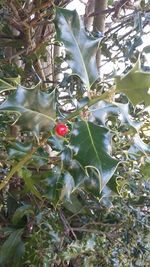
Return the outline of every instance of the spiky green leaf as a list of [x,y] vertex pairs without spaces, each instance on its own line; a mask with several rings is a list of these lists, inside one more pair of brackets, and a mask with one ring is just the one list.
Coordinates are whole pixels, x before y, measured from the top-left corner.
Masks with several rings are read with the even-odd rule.
[[138,60],[134,66],[127,74],[120,76],[119,75],[116,79],[116,88],[117,92],[121,92],[125,94],[129,98],[131,102],[135,105],[139,103],[144,101],[144,102],[146,106],[150,105],[150,95],[149,91],[150,85],[150,72],[146,72],[141,69],[141,63],[139,58]]
[[55,94],[54,90],[53,92],[49,94],[42,91],[37,87],[32,88],[28,89],[19,85],[15,91],[10,95],[8,97],[6,101],[1,105],[0,110],[3,111],[15,112],[19,114],[19,119],[17,120],[17,124],[19,125],[22,130],[28,130],[33,131],[37,136],[41,130],[44,130],[49,129],[50,125],[53,125],[55,117]]
[[118,161],[110,156],[111,136],[109,132],[106,128],[98,126],[90,122],[82,121],[77,123],[76,124],[70,142],[75,154],[75,159],[79,161],[79,162],[84,168],[87,175],[92,179],[94,184],[99,188],[100,193],[104,187],[112,176],[117,166]]
[[86,32],[82,20],[79,16],[76,11],[71,11],[57,7],[56,12],[55,25],[57,33],[57,40],[63,43],[66,49],[66,55],[67,61],[74,75],[78,75],[82,80],[85,84],[89,90],[90,87],[98,77],[98,73],[96,65],[96,54],[99,43],[102,38],[95,38]]

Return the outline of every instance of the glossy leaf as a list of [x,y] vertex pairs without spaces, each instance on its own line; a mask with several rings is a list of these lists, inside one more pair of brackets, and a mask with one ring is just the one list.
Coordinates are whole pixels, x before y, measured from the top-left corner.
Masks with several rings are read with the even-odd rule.
[[70,200],[70,196],[72,191],[73,191],[75,185],[74,180],[72,176],[69,172],[66,171],[62,176],[63,183],[61,184],[63,185],[61,191],[60,200],[62,200],[66,198],[68,200]]
[[86,182],[88,178],[89,178],[86,173],[84,167],[76,160],[70,159],[69,163],[68,164],[67,169],[72,176],[73,176],[75,184],[75,187],[76,189],[81,188],[84,186],[85,180]]
[[133,143],[129,150],[129,152],[131,155],[138,154],[140,152],[143,154],[150,154],[150,146],[147,144],[143,142],[143,141],[138,134],[135,134],[134,138],[133,136],[133,141],[132,141]]
[[52,201],[54,205],[57,205],[60,201],[69,200],[70,202],[70,196],[75,186],[74,180],[72,176],[69,172],[65,171],[64,173],[61,173],[61,171],[59,168],[55,167],[49,174],[49,175],[45,180],[47,191],[45,195],[46,197]]
[[98,72],[96,66],[96,54],[99,43],[102,38],[95,38],[89,35],[85,30],[82,19],[78,15],[76,11],[71,11],[64,9],[60,8],[56,8],[56,12],[55,25],[57,33],[57,40],[63,43],[66,49],[66,53],[67,61],[74,75],[78,75],[89,89],[90,87],[98,77]]
[[78,197],[74,194],[73,193],[70,197],[70,199],[65,201],[63,204],[64,207],[72,213],[74,214],[79,213],[77,214],[81,213],[85,213],[85,208],[82,204],[81,201],[79,201]]
[[98,126],[90,122],[81,121],[81,122],[76,123],[70,142],[75,154],[75,159],[79,161],[79,162],[84,168],[88,177],[92,176],[97,178],[98,184],[98,189],[100,193],[104,187],[112,176],[117,166],[118,161],[110,156],[111,136],[109,132],[106,128]]
[[[31,151],[32,147],[32,143],[26,142],[27,143],[23,142],[16,141],[14,142],[10,142],[7,147],[7,151],[10,158],[11,159],[18,159],[18,157],[20,158],[24,156],[29,152]],[[37,169],[47,163],[49,159],[49,154],[44,151],[43,150],[41,154],[39,148],[34,155],[32,157],[30,164],[31,164],[38,168]],[[42,148],[40,149],[42,150]]]
[[15,225],[17,225],[24,216],[26,215],[26,216],[30,214],[33,215],[34,213],[31,206],[29,205],[26,205],[19,207],[15,212],[13,215],[12,219],[12,223]]
[[142,123],[142,122],[135,121],[132,117],[129,110],[129,103],[124,104],[115,102],[116,103],[109,103],[105,101],[100,101],[97,107],[91,107],[90,110],[93,116],[105,126],[107,121],[108,116],[113,114],[117,114],[122,123],[126,123],[133,127],[137,130],[141,127]]
[[17,141],[15,142],[13,142],[9,143],[8,148],[8,153],[10,157],[10,158],[15,157],[19,157],[24,155],[29,152],[32,148],[32,143],[24,143]]
[[134,66],[127,74],[120,76],[116,78],[116,88],[117,92],[121,92],[125,94],[134,105],[144,101],[145,105],[150,105],[150,96],[149,92],[150,82],[150,72],[144,72],[141,68],[141,63],[139,58],[138,60]]
[[[18,263],[19,261],[19,260],[22,256],[24,252],[24,245],[21,239],[21,237],[23,233],[23,229],[19,229],[14,231],[13,231],[7,239],[2,246],[0,250],[0,266],[5,266],[6,263],[12,263],[14,258],[17,258]],[[19,247],[22,247],[22,251],[18,250]]]
[[41,201],[42,197],[40,193],[37,189],[35,185],[35,183],[32,179],[32,172],[29,170],[25,168],[22,168],[19,172],[19,176],[24,180],[27,190],[28,191],[32,193],[34,195],[39,199],[40,199]]
[[1,105],[0,110],[3,111],[15,112],[19,114],[20,116],[18,120],[17,119],[17,123],[21,128],[23,130],[29,130],[33,131],[37,136],[41,130],[49,129],[50,125],[53,125],[55,117],[55,92],[53,91],[52,93],[48,94],[44,92],[40,91],[38,87],[28,89],[18,85],[17,90],[10,95],[9,95],[7,100]]

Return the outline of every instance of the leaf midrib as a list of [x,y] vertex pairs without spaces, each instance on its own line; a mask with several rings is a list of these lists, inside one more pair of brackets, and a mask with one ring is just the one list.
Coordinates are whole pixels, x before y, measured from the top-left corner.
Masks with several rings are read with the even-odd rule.
[[88,82],[87,86],[88,86],[89,89],[90,87],[90,85],[88,73],[86,68],[84,62],[81,51],[79,47],[78,43],[75,37],[75,36],[71,30],[71,28],[67,20],[63,14],[63,16],[64,18],[67,23],[69,29],[69,33],[70,32],[73,39],[77,47],[77,49],[79,53],[83,67],[86,75],[86,78]]
[[92,146],[96,155],[96,157],[101,164],[99,156],[94,143],[91,133],[90,128],[87,122],[85,122],[86,124],[89,136],[89,137],[91,141]]

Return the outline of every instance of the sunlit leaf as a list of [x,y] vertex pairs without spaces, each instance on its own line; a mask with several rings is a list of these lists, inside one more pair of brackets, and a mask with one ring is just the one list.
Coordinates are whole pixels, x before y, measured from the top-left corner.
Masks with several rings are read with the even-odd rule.
[[82,19],[78,15],[76,11],[71,11],[64,9],[60,8],[56,8],[56,12],[55,25],[57,33],[57,40],[63,43],[66,49],[66,53],[67,61],[69,65],[72,70],[74,75],[78,75],[89,89],[90,87],[98,77],[98,72],[96,66],[96,54],[99,43],[101,39],[99,38],[95,38],[88,34],[85,30]]
[[16,88],[16,86],[15,85],[11,85],[11,84],[1,79],[0,80],[0,92],[8,91],[13,90],[17,89]]
[[138,60],[134,66],[127,74],[120,76],[119,75],[116,79],[116,88],[117,92],[121,92],[125,94],[134,105],[144,101],[145,105],[150,105],[150,95],[149,91],[150,85],[150,72],[144,72],[141,68],[141,63],[139,58]]
[[59,168],[55,167],[49,174],[47,178],[45,180],[47,192],[46,192],[45,196],[52,201],[54,205],[57,205],[59,201],[70,200],[70,194],[72,193],[72,189],[73,191],[75,185],[74,180],[72,176],[69,172],[65,171],[64,173],[61,173],[61,171]]
[[79,161],[79,162],[84,168],[88,177],[92,176],[97,178],[98,187],[99,193],[102,190],[112,176],[117,166],[118,161],[110,156],[111,144],[111,136],[109,132],[106,128],[98,126],[90,122],[81,121],[81,122],[76,123],[70,142],[75,154],[75,159]]
[[62,201],[65,198],[69,200],[70,200],[70,196],[72,191],[73,191],[75,185],[74,180],[72,176],[69,172],[66,171],[62,176],[63,176],[62,178],[63,182],[62,187],[60,198]]
[[147,155],[147,153],[150,154],[150,146],[143,141],[138,134],[135,134],[134,138],[133,136],[133,145],[130,147],[129,152],[129,153],[134,154],[141,152],[142,152],[142,153]]
[[117,114],[118,115],[120,120],[122,123],[126,123],[133,127],[137,130],[141,127],[142,123],[142,122],[135,121],[132,117],[130,113],[129,107],[129,103],[124,104],[115,102],[116,103],[111,103],[104,101],[100,101],[100,102],[97,107],[91,107],[90,110],[93,116],[105,126],[109,115]]
[[19,114],[20,116],[18,120],[17,119],[17,123],[21,128],[23,130],[29,130],[33,131],[37,136],[41,130],[49,129],[50,125],[53,125],[55,117],[55,92],[50,93],[50,94],[43,92],[37,87],[29,89],[25,88],[21,86],[18,86],[16,91],[9,95],[7,100],[1,105],[0,110],[3,111],[15,112]]

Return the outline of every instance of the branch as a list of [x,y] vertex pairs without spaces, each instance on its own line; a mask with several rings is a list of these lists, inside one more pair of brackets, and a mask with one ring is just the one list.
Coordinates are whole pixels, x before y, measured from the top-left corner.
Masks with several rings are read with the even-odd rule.
[[102,14],[107,14],[108,13],[109,14],[114,11],[115,11],[115,8],[109,8],[104,10],[103,10],[99,12],[93,12],[86,16],[87,17],[93,17],[94,15],[94,17],[99,15]]
[[77,238],[73,230],[73,227],[72,229],[69,223],[65,217],[64,213],[61,211],[60,212],[60,217],[63,223],[65,229],[68,234],[70,233],[68,232],[71,232],[74,238],[77,239]]
[[[30,152],[23,157],[16,165],[14,165],[9,173],[0,184],[0,190],[4,188],[9,182],[10,180],[16,172],[18,172],[22,167],[23,166],[31,159],[33,155],[37,150],[39,147],[43,147],[46,144],[47,140],[51,135],[50,132],[49,134],[41,139],[37,146],[38,147],[33,147]],[[67,117],[63,120],[61,121],[64,123],[70,120],[71,120],[80,114],[80,113],[85,107],[86,106],[90,107],[91,106],[95,104],[101,100],[107,99],[111,98],[115,91],[115,88],[112,88],[110,91],[106,92],[99,96],[94,99],[92,99],[81,108],[72,113]]]
[[117,224],[119,223],[109,223],[97,222],[93,221],[93,222],[88,223],[80,227],[83,228],[84,228],[88,226],[94,225],[95,226],[99,226],[110,227],[117,228],[123,225],[123,223]]
[[114,240],[114,236],[112,237],[110,232],[110,234],[99,230],[94,229],[90,229],[84,228],[73,227],[72,230],[76,232],[81,232],[94,233],[100,235],[100,234],[104,236],[112,243]]
[[120,1],[116,1],[114,5],[114,9],[115,11],[112,17],[112,18],[116,19],[120,16],[119,15],[121,8],[124,8],[122,7],[127,6],[125,5],[131,1],[127,0],[118,0]]
[[38,147],[33,147],[35,148],[31,148],[33,149],[26,155],[15,165],[14,165],[9,173],[0,184],[0,190],[4,188],[9,182],[10,180],[16,172],[18,172],[22,167],[23,166],[31,159],[32,155],[36,152],[37,148]]
[[119,12],[120,14],[120,9],[124,7],[125,5],[127,9],[128,8],[131,9],[131,6],[126,6],[126,4],[130,1],[126,0],[122,0],[120,1],[119,1],[114,4],[114,7],[103,10],[102,10],[99,12],[93,12],[87,15],[87,17],[91,17],[95,16],[94,17],[103,14],[101,15],[108,14],[112,14],[110,13],[114,12],[113,17],[114,18],[118,18]]
[[110,99],[112,96],[113,94],[114,96],[115,88],[112,88],[110,91],[106,92],[99,96],[93,99],[89,100],[89,102],[84,105],[84,106],[73,112],[62,121],[63,122],[65,123],[66,122],[69,120],[71,120],[79,115],[82,110],[85,110],[83,109],[87,106],[89,107],[95,104],[101,100],[103,100]]

